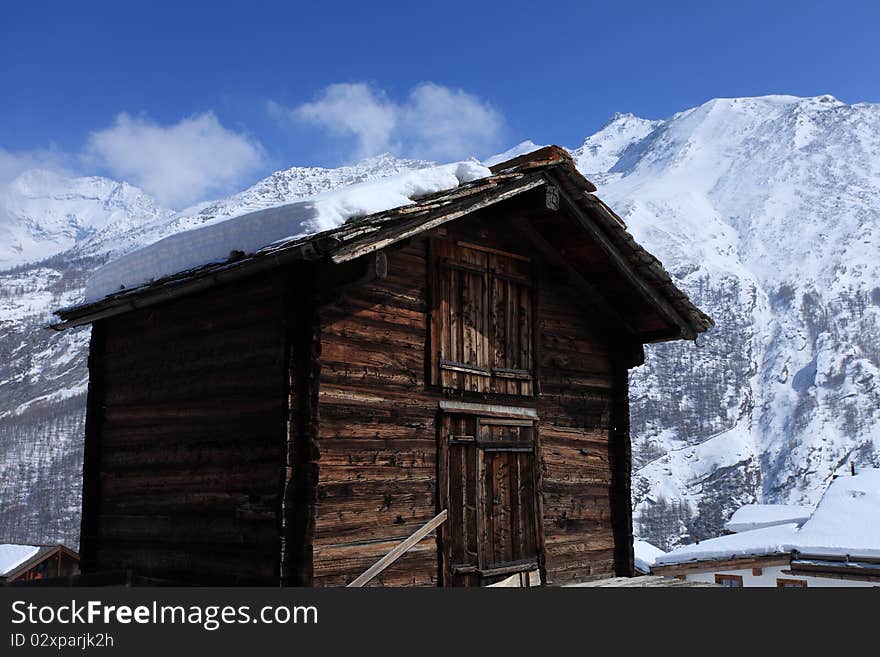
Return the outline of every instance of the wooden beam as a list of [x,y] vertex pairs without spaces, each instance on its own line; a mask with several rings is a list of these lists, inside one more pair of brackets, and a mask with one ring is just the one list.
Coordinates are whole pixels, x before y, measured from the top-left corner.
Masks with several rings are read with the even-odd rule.
[[313,542],[316,520],[319,452],[318,447],[318,397],[320,378],[321,330],[317,307],[317,291],[313,267],[302,271],[292,270],[290,278],[291,286],[287,293],[286,308],[288,326],[286,339],[287,345],[288,420],[286,424],[285,477],[281,511],[284,541],[281,555],[280,578],[282,586],[312,586],[314,569],[313,558]]
[[519,254],[501,250],[487,246],[466,241],[456,240],[456,244],[463,247],[487,253],[498,255],[525,262],[530,262],[530,258],[526,256]]
[[355,239],[350,244],[344,245],[331,256],[332,261],[336,263],[345,262],[384,248],[398,241],[432,229],[463,216],[491,206],[535,188],[545,185],[547,181],[541,177],[527,177],[521,183],[503,192],[493,194],[489,191],[484,195],[477,195],[480,199],[451,211],[437,216],[427,221],[423,220],[412,222],[395,230],[383,231],[384,237],[376,239],[375,234],[370,234],[366,242]]
[[[593,220],[585,214],[584,210],[572,199],[564,189],[560,189],[560,195],[581,225],[585,228],[609,259],[621,273],[641,294],[648,302],[652,304],[667,321],[680,329],[682,338],[695,339],[695,333],[668,301],[659,296],[643,279],[626,260],[605,234],[601,231]],[[610,220],[619,223],[617,219],[611,214],[599,200],[585,193],[584,198],[595,210],[607,215]]]
[[452,400],[439,400],[439,406],[442,411],[452,413],[460,413],[492,417],[523,418],[534,420],[538,419],[537,411],[533,408],[463,402]]
[[629,364],[617,358],[614,363],[614,383],[612,389],[612,423],[609,434],[609,450],[611,474],[611,503],[614,544],[615,575],[630,577],[634,575],[634,563],[631,491],[631,472],[632,466],[631,449],[628,374]]
[[545,198],[545,204],[546,208],[552,211],[558,210],[559,205],[560,191],[558,185],[548,185],[546,189]]
[[637,332],[608,302],[599,290],[597,286],[590,282],[565,259],[554,246],[547,241],[537,230],[529,219],[517,218],[512,221],[513,225],[532,243],[551,264],[563,270],[574,284],[586,295],[598,314],[608,322],[621,327],[635,337]]
[[483,577],[490,577],[538,570],[539,567],[536,559],[529,559],[507,564],[503,564],[493,567],[484,569],[476,568],[475,572]]
[[449,512],[445,509],[390,551],[347,586],[354,588],[363,587],[409,550],[417,544],[446,520]]
[[97,550],[99,542],[99,529],[102,433],[104,414],[104,371],[103,362],[106,339],[106,325],[102,322],[97,322],[92,328],[88,360],[89,377],[84,440],[83,472],[79,558],[81,572],[88,573],[98,569]]

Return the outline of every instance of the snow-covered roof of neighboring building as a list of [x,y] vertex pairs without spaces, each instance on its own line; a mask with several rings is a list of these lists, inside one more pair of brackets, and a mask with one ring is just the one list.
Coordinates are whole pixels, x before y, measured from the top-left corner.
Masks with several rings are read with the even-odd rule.
[[679,547],[656,559],[655,566],[670,565],[697,561],[730,559],[787,553],[793,551],[798,529],[798,524],[791,523],[782,525],[767,527],[739,533],[726,535]]
[[784,524],[794,523],[800,525],[804,523],[811,515],[813,508],[809,506],[773,504],[750,504],[743,506],[734,513],[724,526],[726,530],[735,533]]
[[634,566],[637,571],[641,573],[649,574],[654,563],[657,558],[666,554],[663,550],[646,541],[640,541],[638,540],[634,542]]
[[0,544],[0,577],[5,576],[22,564],[35,556],[40,550],[39,546],[12,544]]
[[854,476],[842,475],[833,480],[810,517],[801,525],[790,523],[765,527],[723,536],[680,547],[656,559],[655,566],[672,565],[690,562],[781,554],[796,552],[802,555],[825,557],[847,557],[857,559],[880,559],[880,469],[864,469]]
[[852,476],[840,476],[832,481],[809,520],[802,526],[799,532],[796,550],[804,555],[835,556],[846,556],[871,559],[880,557],[880,469],[865,469]]

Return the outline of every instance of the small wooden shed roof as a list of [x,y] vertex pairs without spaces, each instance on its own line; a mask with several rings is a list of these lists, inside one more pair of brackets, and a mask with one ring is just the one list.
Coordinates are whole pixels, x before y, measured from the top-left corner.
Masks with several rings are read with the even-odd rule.
[[4,572],[0,572],[0,580],[7,581],[11,581],[53,556],[57,554],[62,554],[68,556],[71,560],[79,561],[79,555],[65,546],[59,545],[20,546],[23,547],[32,547],[36,550],[30,557],[8,569]]
[[57,331],[157,303],[265,269],[274,268],[295,261],[325,261],[343,263],[380,250],[395,243],[477,211],[540,188],[546,188],[548,201],[566,206],[595,244],[612,263],[618,277],[661,316],[672,329],[641,335],[645,342],[694,338],[714,325],[713,320],[695,306],[675,284],[660,262],[632,238],[622,220],[594,194],[596,187],[578,172],[569,153],[558,146],[549,146],[491,167],[492,175],[449,190],[417,198],[413,204],[350,220],[334,229],[270,245],[251,254],[236,254],[226,262],[214,263],[172,275],[138,287],[119,292],[96,301],[62,309],[55,312],[61,321],[50,326]]

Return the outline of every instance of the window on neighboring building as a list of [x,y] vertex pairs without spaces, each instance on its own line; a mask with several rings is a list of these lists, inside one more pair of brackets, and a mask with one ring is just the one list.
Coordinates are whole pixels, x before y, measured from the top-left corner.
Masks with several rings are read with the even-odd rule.
[[741,575],[723,574],[715,574],[715,583],[725,587],[742,588],[743,586],[743,579]]
[[437,240],[432,244],[435,267],[432,333],[432,382],[446,388],[470,391],[532,396],[534,388],[533,340],[534,326],[532,267],[530,258],[468,243]]
[[805,580],[795,579],[777,578],[776,582],[777,588],[807,588],[807,581]]

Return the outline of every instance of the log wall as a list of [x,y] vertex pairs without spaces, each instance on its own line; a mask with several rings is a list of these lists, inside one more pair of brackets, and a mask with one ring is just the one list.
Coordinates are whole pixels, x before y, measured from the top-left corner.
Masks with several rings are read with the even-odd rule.
[[[389,251],[386,279],[348,287],[340,299],[321,308],[321,367],[319,397],[319,477],[314,542],[314,585],[319,586],[345,585],[436,514],[436,434],[437,394],[425,391],[425,348],[427,317],[426,290],[426,242],[422,239]],[[370,585],[437,585],[437,539],[428,537],[375,579]]]
[[183,582],[278,584],[280,553],[279,511],[288,401],[283,279],[281,272],[249,279],[101,321],[96,327],[100,348],[91,361],[94,386],[90,391],[89,438],[99,446],[87,454],[83,528],[84,572],[131,569],[139,575]]
[[612,520],[612,476],[610,442],[614,388],[612,347],[589,323],[589,313],[575,289],[544,278],[539,284],[538,327],[541,396],[538,400],[546,574],[548,583],[557,584],[615,575],[615,538]]

